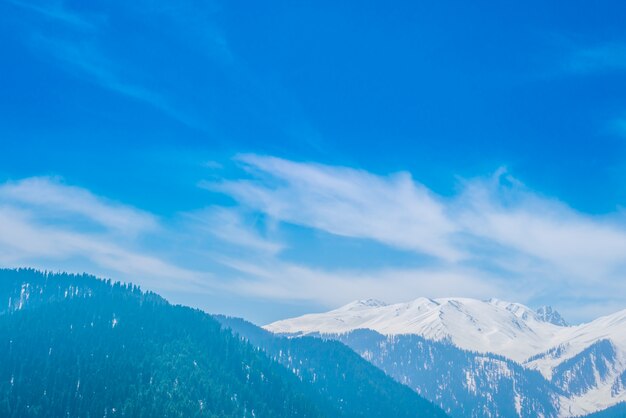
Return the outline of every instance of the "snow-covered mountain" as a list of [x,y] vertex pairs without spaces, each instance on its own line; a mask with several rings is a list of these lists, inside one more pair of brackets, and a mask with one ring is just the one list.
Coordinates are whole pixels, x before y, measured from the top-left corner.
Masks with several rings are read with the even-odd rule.
[[484,301],[465,298],[447,298],[437,299],[419,298],[410,302],[389,305],[373,299],[356,301],[330,312],[306,315],[269,324],[265,328],[276,333],[299,335],[313,334],[340,335],[359,329],[371,329],[385,336],[417,335],[431,341],[448,342],[460,348],[474,352],[496,354],[519,363],[528,370],[538,370],[560,398],[560,416],[580,415],[608,407],[626,399],[626,310],[578,326],[569,326],[557,312],[546,306],[535,311],[521,304],[492,299]]
[[540,320],[561,326],[567,326],[568,324],[560,314],[560,313],[553,309],[549,306],[543,306],[538,308],[536,312]]
[[522,362],[531,356],[549,349],[551,340],[563,327],[544,320],[537,313],[523,305],[492,299],[486,301],[464,298],[454,298],[436,299],[420,298],[410,302],[388,305],[372,299],[353,302],[340,308],[326,313],[306,315],[269,324],[265,328],[276,333],[309,333],[316,332],[329,334],[342,333],[357,329],[371,329],[385,335],[416,334],[435,341],[448,340],[459,347],[475,351],[500,354],[517,361]]
[[390,376],[413,389],[422,396],[437,404],[451,416],[457,418],[534,417],[557,417],[561,406],[560,391],[537,371],[525,368],[518,363],[494,354],[484,354],[461,349],[447,342],[434,341],[412,334],[385,336],[371,330],[357,330],[342,334],[326,335],[325,338],[335,338],[348,346],[370,362],[383,370]]

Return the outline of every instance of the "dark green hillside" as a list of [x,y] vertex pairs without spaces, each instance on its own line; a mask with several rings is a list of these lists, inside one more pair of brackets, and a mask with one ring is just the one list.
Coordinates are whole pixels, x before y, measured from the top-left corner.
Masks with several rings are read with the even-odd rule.
[[[446,416],[441,409],[419,396],[408,387],[393,380],[382,371],[365,360],[351,349],[338,341],[310,337],[290,338],[276,336],[242,319],[215,316],[223,325],[266,352],[278,362],[296,373],[303,381],[308,382],[326,399],[330,400],[332,405],[341,404],[341,416],[360,417],[392,417],[396,418],[423,417],[439,417]],[[318,401],[319,406],[325,404]]]
[[[234,336],[212,317],[200,311],[169,304],[156,294],[141,292],[138,288],[99,280],[93,277],[62,274],[46,274],[31,270],[0,270],[0,374],[0,417],[257,417],[388,417],[396,413],[372,413],[371,405],[390,405],[390,401],[412,408],[424,402],[416,395],[399,397],[395,382],[390,379],[374,378],[354,364],[336,361],[335,345],[318,347],[319,361],[327,359],[329,365],[350,366],[345,372],[337,369],[333,386],[317,386],[270,358],[262,351]],[[429,416],[417,408],[402,416]],[[364,394],[369,402],[361,406],[351,401],[364,398]]]
[[219,323],[200,311],[170,305],[154,294],[144,294],[138,288],[100,281],[87,276],[45,275],[28,270],[19,272],[1,271],[3,306],[12,306],[0,316],[0,402],[0,417],[48,416],[91,417],[157,417],[275,417],[279,416],[322,417],[317,407],[308,398],[307,389],[293,375],[254,349],[221,330]]

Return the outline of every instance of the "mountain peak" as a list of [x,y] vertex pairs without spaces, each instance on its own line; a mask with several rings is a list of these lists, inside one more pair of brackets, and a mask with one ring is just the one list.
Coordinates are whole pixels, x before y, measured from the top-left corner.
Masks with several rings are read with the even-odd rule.
[[282,320],[266,325],[265,329],[278,333],[301,333],[341,334],[357,329],[370,329],[385,335],[416,334],[428,339],[437,340],[449,340],[457,346],[479,352],[494,352],[500,354],[506,354],[515,361],[522,361],[534,354],[548,348],[548,341],[558,326],[538,319],[534,311],[520,304],[502,301],[484,301],[468,298],[456,297],[434,299],[420,298],[407,302],[388,305],[374,299],[358,300],[333,311]]
[[560,314],[559,312],[555,310],[550,306],[542,306],[536,310],[536,314],[541,321],[547,322],[555,325],[562,326],[567,326],[568,324]]
[[354,301],[343,307],[346,308],[353,309],[356,308],[373,308],[387,306],[385,302],[372,298],[364,299]]

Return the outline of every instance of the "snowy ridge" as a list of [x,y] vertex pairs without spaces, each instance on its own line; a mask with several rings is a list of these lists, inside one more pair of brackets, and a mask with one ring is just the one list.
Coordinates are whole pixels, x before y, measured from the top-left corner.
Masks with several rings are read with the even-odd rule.
[[535,311],[521,304],[492,299],[484,301],[466,298],[443,298],[437,299],[419,298],[409,302],[388,305],[372,299],[357,301],[325,313],[307,315],[275,322],[264,327],[271,332],[298,335],[315,333],[324,334],[342,334],[359,329],[370,329],[388,336],[414,334],[433,341],[448,341],[461,348],[478,352],[498,354],[520,363],[526,368],[540,371],[545,378],[563,389],[567,395],[561,399],[561,416],[584,414],[608,407],[626,399],[626,310],[575,326],[569,326],[557,312],[546,306]]
[[546,350],[551,347],[545,343],[563,327],[541,320],[535,312],[521,304],[511,303],[493,299],[486,301],[464,298],[447,298],[437,299],[419,298],[410,302],[387,305],[380,303],[373,306],[368,305],[369,301],[356,301],[327,313],[306,315],[301,317],[275,322],[266,326],[267,330],[277,333],[342,333],[361,328],[371,329],[385,335],[416,334],[435,341],[448,340],[460,347],[475,351],[501,354],[520,362],[539,352]]

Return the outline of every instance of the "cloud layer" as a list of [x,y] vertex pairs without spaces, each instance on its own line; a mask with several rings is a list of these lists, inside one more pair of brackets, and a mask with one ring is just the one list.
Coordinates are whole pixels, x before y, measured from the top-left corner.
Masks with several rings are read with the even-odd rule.
[[165,261],[148,248],[140,237],[165,235],[156,217],[146,212],[101,198],[84,189],[63,184],[58,178],[36,177],[14,182],[8,182],[0,186],[0,262],[4,266],[31,266],[46,269],[82,270],[90,273],[110,276],[129,281],[140,282],[152,287],[162,289],[187,289],[205,287],[200,274]]
[[[573,312],[578,304],[595,304],[594,299],[606,301],[626,290],[623,284],[626,273],[626,230],[622,214],[600,217],[579,213],[562,202],[535,194],[501,168],[491,177],[463,181],[456,197],[442,197],[413,179],[408,172],[383,176],[349,168],[297,162],[257,155],[242,155],[238,160],[247,173],[246,178],[203,184],[207,188],[229,194],[243,207],[280,221],[351,238],[371,240],[392,247],[434,257],[436,262],[428,267],[411,271],[385,271],[373,278],[373,271],[338,275],[337,283],[353,283],[355,289],[371,289],[371,296],[391,293],[384,286],[398,287],[412,296],[420,296],[419,288],[426,296],[483,295],[490,290],[500,297],[525,301],[552,301]],[[265,274],[250,271],[239,264],[240,270],[265,278],[261,283],[268,283],[268,277],[282,276],[282,286],[276,293],[292,294],[288,281],[309,274],[303,271],[288,273],[290,266],[273,267]],[[331,288],[323,275],[317,275],[324,288]]]
[[0,184],[0,263],[5,266],[28,266],[90,272],[136,282],[149,288],[191,294],[221,294],[236,297],[331,307],[359,298],[376,297],[392,302],[421,297],[463,296],[481,298],[496,297],[535,305],[553,303],[575,321],[624,308],[621,297],[626,291],[626,224],[622,213],[596,217],[576,211],[559,201],[534,193],[502,169],[487,177],[460,181],[457,195],[444,197],[413,179],[407,172],[382,175],[352,168],[291,161],[270,156],[240,155],[234,161],[241,170],[215,181],[201,183],[201,187],[233,198],[230,205],[216,205],[207,198],[207,206],[180,213],[168,219],[95,195],[87,190],[50,177],[29,178]]
[[449,260],[457,259],[461,255],[448,241],[447,237],[455,232],[456,227],[445,214],[445,205],[423,186],[413,181],[407,172],[387,177],[376,176],[366,172],[339,167],[332,167],[313,164],[300,164],[272,157],[262,157],[249,155],[238,158],[254,174],[269,174],[268,183],[262,184],[255,180],[227,181],[217,184],[205,184],[205,186],[229,194],[245,205],[282,221],[290,222],[344,236],[376,240],[400,248],[419,251]]

